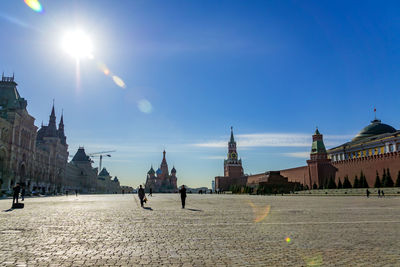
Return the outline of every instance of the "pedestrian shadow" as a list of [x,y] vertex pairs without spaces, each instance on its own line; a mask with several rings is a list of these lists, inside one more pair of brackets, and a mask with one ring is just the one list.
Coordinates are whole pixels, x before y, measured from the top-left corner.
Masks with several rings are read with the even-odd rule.
[[153,211],[154,210],[150,207],[143,207],[143,209],[149,210]]
[[186,210],[193,211],[202,212],[202,210],[189,208]]
[[8,212],[13,211],[13,208],[9,208],[11,209],[4,210],[1,212]]

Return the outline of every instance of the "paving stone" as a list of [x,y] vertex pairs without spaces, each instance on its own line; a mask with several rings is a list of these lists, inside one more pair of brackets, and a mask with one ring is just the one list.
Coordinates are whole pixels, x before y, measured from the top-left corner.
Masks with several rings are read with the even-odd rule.
[[139,208],[135,195],[88,195],[60,197],[26,198],[24,209],[5,212],[10,206],[10,200],[0,200],[0,240],[0,266],[6,266],[176,266],[371,266],[398,266],[400,261],[400,198],[390,197],[384,199],[359,197],[277,196],[211,195],[188,195],[187,209],[181,209],[179,195],[171,194],[156,194],[149,198],[148,209]]

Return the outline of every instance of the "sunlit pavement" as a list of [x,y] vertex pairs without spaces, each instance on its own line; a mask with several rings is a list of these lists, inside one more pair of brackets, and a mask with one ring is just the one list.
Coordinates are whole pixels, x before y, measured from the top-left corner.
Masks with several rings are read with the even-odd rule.
[[11,199],[0,200],[0,261],[2,266],[58,266],[134,266],[138,265],[199,266],[229,265],[244,266],[256,265],[269,266],[383,266],[400,266],[400,198],[330,197],[290,196],[188,195],[187,209],[181,209],[179,196],[170,194],[162,195],[156,194],[148,200],[147,209],[140,208],[136,195],[89,195],[37,198],[26,199],[24,210],[5,211],[11,207]]

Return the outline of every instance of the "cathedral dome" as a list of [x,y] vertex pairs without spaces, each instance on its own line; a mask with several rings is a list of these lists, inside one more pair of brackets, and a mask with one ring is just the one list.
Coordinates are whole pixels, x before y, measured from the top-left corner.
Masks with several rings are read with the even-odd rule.
[[158,175],[162,174],[162,172],[160,168],[158,168],[156,172],[157,176]]
[[176,169],[173,167],[171,171],[171,173],[176,173]]
[[152,175],[150,174],[155,174],[155,172],[152,166],[151,165],[151,168],[148,172],[148,174]]
[[388,133],[392,133],[396,132],[396,129],[389,125],[381,123],[381,121],[377,119],[376,119],[372,121],[371,120],[371,124],[362,129],[352,140],[352,141],[356,141],[369,137],[382,134]]

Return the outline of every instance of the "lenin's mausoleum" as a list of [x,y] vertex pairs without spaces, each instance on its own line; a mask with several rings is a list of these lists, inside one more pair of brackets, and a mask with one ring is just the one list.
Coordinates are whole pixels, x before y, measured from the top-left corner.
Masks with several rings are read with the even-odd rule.
[[230,140],[228,144],[228,157],[224,162],[224,176],[215,177],[216,189],[223,190],[229,190],[231,185],[246,186],[253,186],[271,182],[271,173],[279,173],[282,184],[283,183],[297,182],[309,188],[322,187],[327,184],[327,180],[333,178],[338,185],[339,179],[343,183],[345,177],[347,177],[353,185],[356,176],[360,177],[360,173],[363,172],[369,186],[373,188],[377,174],[382,178],[384,169],[389,169],[393,179],[396,178],[400,168],[400,131],[386,124],[375,118],[369,125],[364,128],[350,141],[339,146],[326,150],[323,140],[323,136],[317,128],[312,138],[310,157],[307,161],[307,165],[299,167],[247,176],[243,174],[242,164],[238,157],[236,150],[236,145],[232,130]]

